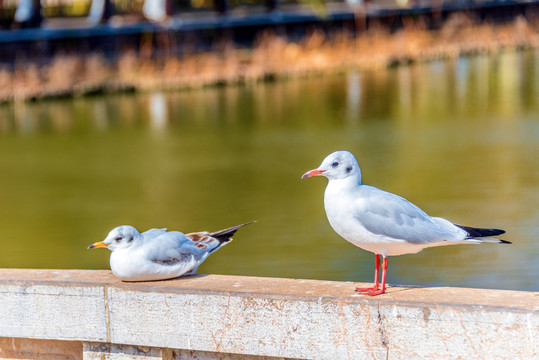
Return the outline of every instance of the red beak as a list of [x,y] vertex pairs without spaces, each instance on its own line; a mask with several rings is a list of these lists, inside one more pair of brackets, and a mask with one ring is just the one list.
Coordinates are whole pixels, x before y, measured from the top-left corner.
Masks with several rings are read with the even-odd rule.
[[322,175],[325,171],[326,170],[322,170],[314,169],[309,171],[302,176],[302,179],[314,176],[317,176]]

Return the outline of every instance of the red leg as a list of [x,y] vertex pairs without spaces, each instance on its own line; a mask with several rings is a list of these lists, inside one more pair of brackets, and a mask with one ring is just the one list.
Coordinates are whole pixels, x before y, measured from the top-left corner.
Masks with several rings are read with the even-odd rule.
[[386,287],[386,279],[388,264],[387,258],[385,256],[383,259],[382,270],[383,268],[382,276],[382,280],[381,289],[373,290],[363,293],[366,295],[372,296],[376,296],[385,293]]
[[380,259],[378,254],[375,254],[375,270],[374,283],[372,287],[368,288],[356,288],[355,292],[366,292],[376,290],[379,288],[379,275]]

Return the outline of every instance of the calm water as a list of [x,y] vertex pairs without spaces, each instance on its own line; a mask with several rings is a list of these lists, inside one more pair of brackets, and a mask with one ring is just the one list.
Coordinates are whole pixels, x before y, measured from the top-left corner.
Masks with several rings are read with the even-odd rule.
[[239,231],[235,241],[208,259],[198,272],[209,273],[363,281],[372,282],[374,256],[342,240],[328,225],[323,208],[324,178],[300,180],[302,173],[316,167],[331,150],[348,149],[356,154],[362,169],[365,182],[404,196],[432,214],[466,225],[504,228],[512,245],[459,246],[429,249],[417,254],[390,258],[389,283],[400,284],[539,290],[539,51],[432,63],[381,71],[284,82],[182,92],[119,95],[4,105],[0,106],[0,267],[108,269],[108,250],[85,250],[89,244],[103,239],[111,228],[128,223],[142,230],[155,226],[186,231],[214,230],[255,219],[259,222]]

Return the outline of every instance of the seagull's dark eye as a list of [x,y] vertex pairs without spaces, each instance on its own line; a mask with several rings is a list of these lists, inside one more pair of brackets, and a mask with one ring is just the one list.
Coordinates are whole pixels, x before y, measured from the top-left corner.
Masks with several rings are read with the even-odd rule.
[[335,168],[340,164],[338,162],[334,162],[330,165],[333,165],[331,166]]
[[133,240],[133,236],[129,236],[127,239],[128,243],[132,242]]
[[351,168],[350,166],[346,168],[347,173],[348,173],[352,171],[352,166]]
[[121,240],[123,238],[120,236],[116,237],[115,236],[114,240],[117,241],[117,242]]

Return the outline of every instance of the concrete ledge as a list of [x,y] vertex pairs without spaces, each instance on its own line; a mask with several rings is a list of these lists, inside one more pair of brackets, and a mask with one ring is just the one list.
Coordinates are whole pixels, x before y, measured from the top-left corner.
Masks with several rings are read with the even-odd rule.
[[354,295],[353,290],[358,283],[211,275],[200,275],[168,281],[123,284],[106,271],[0,269],[0,358],[15,358],[12,343],[24,338],[31,347],[33,339],[58,340],[55,344],[70,344],[70,349],[82,349],[81,358],[118,358],[215,359],[222,358],[255,359],[271,357],[328,359],[391,358],[522,358],[539,358],[539,293],[510,291],[450,288],[390,288],[387,294],[373,298]]

